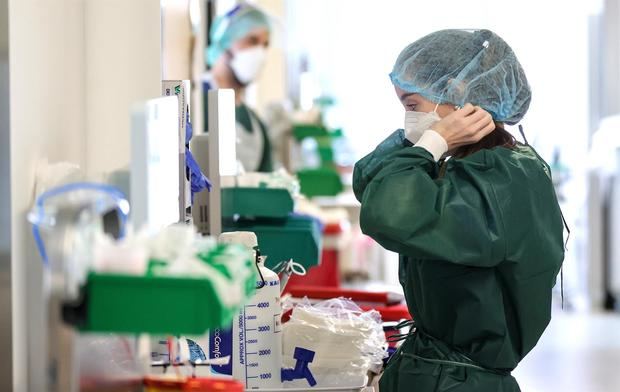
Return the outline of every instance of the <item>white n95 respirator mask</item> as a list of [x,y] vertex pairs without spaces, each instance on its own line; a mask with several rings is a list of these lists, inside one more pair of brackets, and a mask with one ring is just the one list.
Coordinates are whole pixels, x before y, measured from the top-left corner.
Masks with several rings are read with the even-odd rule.
[[436,111],[430,112],[406,111],[405,114],[405,122],[404,126],[406,138],[410,141],[415,144],[420,138],[425,131],[430,129],[432,125],[433,125],[442,119],[441,118]]
[[266,49],[261,46],[256,46],[251,48],[241,50],[233,53],[233,56],[230,62],[230,66],[234,74],[238,81],[245,85],[249,84],[256,79],[262,68],[266,55]]

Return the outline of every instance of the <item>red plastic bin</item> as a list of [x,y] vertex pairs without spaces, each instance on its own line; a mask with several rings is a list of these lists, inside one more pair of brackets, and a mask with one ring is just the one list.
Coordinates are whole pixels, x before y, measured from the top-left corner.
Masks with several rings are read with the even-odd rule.
[[[324,247],[321,253],[321,261],[319,265],[309,268],[305,276],[294,275],[289,278],[285,292],[289,292],[290,289],[299,286],[308,286],[329,287],[336,288],[340,286],[339,249],[326,248]],[[342,234],[343,229],[340,223],[336,224],[326,224],[323,231],[323,236],[336,236]]]

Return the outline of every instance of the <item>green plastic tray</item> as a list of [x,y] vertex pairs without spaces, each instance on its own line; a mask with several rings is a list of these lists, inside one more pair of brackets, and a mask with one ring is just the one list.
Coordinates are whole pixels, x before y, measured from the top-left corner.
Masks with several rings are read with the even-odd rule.
[[285,189],[261,188],[254,188],[236,187],[232,188],[222,188],[222,217],[231,217],[235,216],[246,217],[273,218],[286,218],[294,209],[294,203],[290,193]]
[[236,310],[222,308],[210,281],[206,279],[116,275],[90,273],[86,289],[87,314],[86,325],[80,328],[82,331],[95,332],[140,333],[182,335],[202,335],[209,329],[229,324]]
[[322,126],[314,125],[298,124],[293,126],[292,132],[295,138],[300,141],[308,137],[315,137],[328,136],[329,134],[328,130]]
[[303,265],[306,269],[320,264],[321,238],[321,232],[319,224],[313,219],[302,216],[291,216],[283,221],[271,221],[263,220],[251,221],[225,222],[223,231],[227,232],[234,231],[250,231],[256,233],[261,253],[267,256],[266,265],[269,269],[275,267],[279,262],[291,259]]
[[320,196],[334,196],[342,192],[344,188],[339,174],[335,169],[328,167],[322,167],[324,168],[312,169],[305,169],[298,172],[297,175],[299,179],[301,188],[301,193],[309,197]]

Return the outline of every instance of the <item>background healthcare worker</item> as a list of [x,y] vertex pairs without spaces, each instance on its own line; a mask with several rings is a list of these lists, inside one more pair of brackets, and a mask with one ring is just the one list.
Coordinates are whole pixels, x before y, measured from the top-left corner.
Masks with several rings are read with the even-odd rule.
[[509,46],[492,31],[443,30],[429,35],[409,45],[401,52],[390,75],[397,94],[406,111],[405,129],[397,131],[355,165],[354,190],[361,203],[361,226],[364,231],[386,248],[400,254],[399,276],[416,326],[387,366],[380,383],[380,392],[399,391],[505,392],[521,390],[511,372],[525,355],[535,346],[550,321],[553,288],[564,257],[562,216],[552,184],[549,167],[529,145],[518,143],[502,126],[520,122],[529,107],[531,93],[523,69]]
[[210,30],[210,40],[207,52],[207,62],[212,71],[203,77],[203,90],[222,88],[229,88],[235,90],[236,104],[237,138],[237,156],[246,171],[255,171],[268,172],[273,170],[272,146],[267,128],[263,121],[244,103],[246,87],[257,78],[263,66],[270,38],[271,28],[269,18],[266,14],[257,8],[246,3],[242,3],[223,15],[215,19]]

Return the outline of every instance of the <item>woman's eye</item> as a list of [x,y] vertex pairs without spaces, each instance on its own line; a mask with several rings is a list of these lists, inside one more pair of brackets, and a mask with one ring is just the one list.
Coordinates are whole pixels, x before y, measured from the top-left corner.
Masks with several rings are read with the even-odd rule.
[[413,104],[410,104],[406,105],[406,107],[408,111],[415,111],[415,109],[417,105]]

